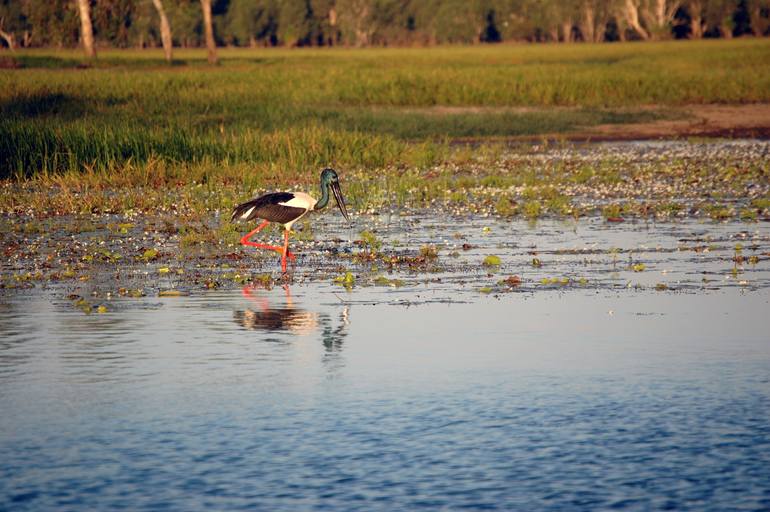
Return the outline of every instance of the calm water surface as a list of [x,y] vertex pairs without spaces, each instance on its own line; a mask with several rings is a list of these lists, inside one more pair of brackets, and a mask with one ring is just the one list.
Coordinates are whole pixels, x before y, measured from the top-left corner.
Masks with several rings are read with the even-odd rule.
[[[350,294],[326,280],[270,289],[246,289],[174,298],[113,299],[109,314],[85,316],[58,292],[39,290],[0,297],[0,510],[368,510],[445,509],[592,510],[612,508],[636,510],[768,510],[770,504],[770,291],[766,286],[670,291],[596,288],[485,295],[444,282],[432,286],[413,281],[402,288],[357,288]],[[667,253],[653,253],[660,267],[699,283],[698,269],[674,262]],[[576,257],[563,255],[565,269],[573,268]]]

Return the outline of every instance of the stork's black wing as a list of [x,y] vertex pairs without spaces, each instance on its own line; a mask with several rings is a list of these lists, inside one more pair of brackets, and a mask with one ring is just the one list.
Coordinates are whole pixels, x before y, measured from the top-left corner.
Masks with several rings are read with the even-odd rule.
[[281,204],[289,201],[294,198],[294,194],[287,192],[277,192],[266,194],[238,205],[234,209],[230,220],[242,220],[249,221],[258,218],[282,224],[289,222],[301,216],[301,215],[307,211],[303,208],[287,206]]

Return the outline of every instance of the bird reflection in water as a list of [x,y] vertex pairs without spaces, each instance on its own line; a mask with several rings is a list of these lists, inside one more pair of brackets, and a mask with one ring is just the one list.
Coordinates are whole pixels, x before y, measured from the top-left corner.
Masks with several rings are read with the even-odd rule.
[[267,297],[258,294],[258,288],[252,284],[242,288],[242,295],[256,307],[240,311],[234,311],[233,315],[235,322],[247,329],[274,332],[286,332],[299,336],[306,336],[318,331],[320,326],[322,342],[327,354],[339,352],[348,333],[348,327],[350,323],[350,311],[349,306],[345,306],[339,316],[339,321],[335,324],[329,314],[312,312],[295,306],[288,285],[283,286],[286,299],[284,304],[277,307],[271,305]]
[[283,286],[286,294],[286,303],[278,307],[272,307],[266,297],[257,295],[257,288],[253,285],[247,285],[242,290],[242,295],[256,306],[254,309],[247,309],[243,311],[233,311],[234,320],[248,330],[279,331],[285,331],[299,336],[303,336],[313,333],[318,328],[318,314],[294,306],[288,284]]

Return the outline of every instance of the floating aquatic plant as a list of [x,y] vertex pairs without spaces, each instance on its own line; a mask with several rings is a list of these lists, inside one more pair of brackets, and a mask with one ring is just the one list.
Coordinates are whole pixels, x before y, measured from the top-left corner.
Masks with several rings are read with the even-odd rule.
[[404,281],[399,279],[390,279],[384,276],[377,276],[373,281],[375,285],[382,286],[387,286],[396,288],[404,286]]
[[343,275],[339,276],[334,279],[334,282],[340,285],[349,290],[353,288],[356,280],[354,275],[350,272],[347,272]]

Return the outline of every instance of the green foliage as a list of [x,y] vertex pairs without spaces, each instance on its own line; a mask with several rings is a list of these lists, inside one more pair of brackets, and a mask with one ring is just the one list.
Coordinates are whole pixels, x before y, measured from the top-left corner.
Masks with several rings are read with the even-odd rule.
[[726,220],[732,218],[734,213],[730,207],[718,204],[710,204],[705,207],[705,209],[708,214],[713,220],[718,221]]
[[[668,14],[656,14],[652,2],[520,0],[227,0],[213,3],[214,29],[220,44],[247,46],[280,44],[289,47],[300,45],[375,45],[379,46],[441,44],[461,44],[506,41],[571,41],[577,38],[590,43],[627,38],[646,38],[661,39],[710,36],[730,37],[749,33],[759,36],[767,33],[770,21],[764,0],[708,0],[681,3]],[[67,0],[1,0],[0,6],[1,27],[27,46],[76,46],[78,39],[78,15],[75,3]],[[127,0],[100,0],[92,3],[91,14],[96,37],[102,45],[122,47],[159,45],[157,14],[149,1]],[[203,44],[201,10],[198,0],[165,0],[164,7],[170,20],[176,44],[184,47]],[[637,6],[640,26],[628,26],[628,6]],[[615,62],[598,57],[605,67]]]
[[387,286],[397,288],[404,286],[404,281],[399,279],[390,279],[384,276],[377,276],[373,281],[375,285],[380,286]]
[[275,32],[278,15],[276,5],[272,0],[230,0],[225,19],[225,33],[229,33],[229,40],[241,46],[253,46],[259,40],[270,40],[277,36]]
[[354,287],[356,279],[354,275],[350,272],[347,272],[343,275],[339,276],[334,279],[334,282],[342,286],[348,290],[350,290]]
[[540,217],[542,210],[542,206],[539,200],[535,200],[527,201],[524,205],[522,209],[524,216],[529,219],[536,219]]
[[602,214],[605,219],[609,219],[620,218],[622,214],[622,209],[620,205],[615,203],[607,205],[602,209]]
[[157,259],[159,255],[159,251],[156,249],[152,248],[144,251],[141,257],[142,260],[146,262],[153,261]]
[[310,4],[308,0],[281,0],[278,4],[277,36],[279,41],[283,44],[290,47],[298,46],[303,43],[307,44],[311,38],[312,26],[312,12]]
[[373,233],[367,230],[360,233],[360,236],[363,244],[367,251],[373,254],[379,253],[382,246],[382,241]]
[[497,214],[504,217],[508,217],[513,216],[516,212],[516,206],[512,202],[510,198],[506,196],[500,196],[500,197],[495,204],[495,210]]

